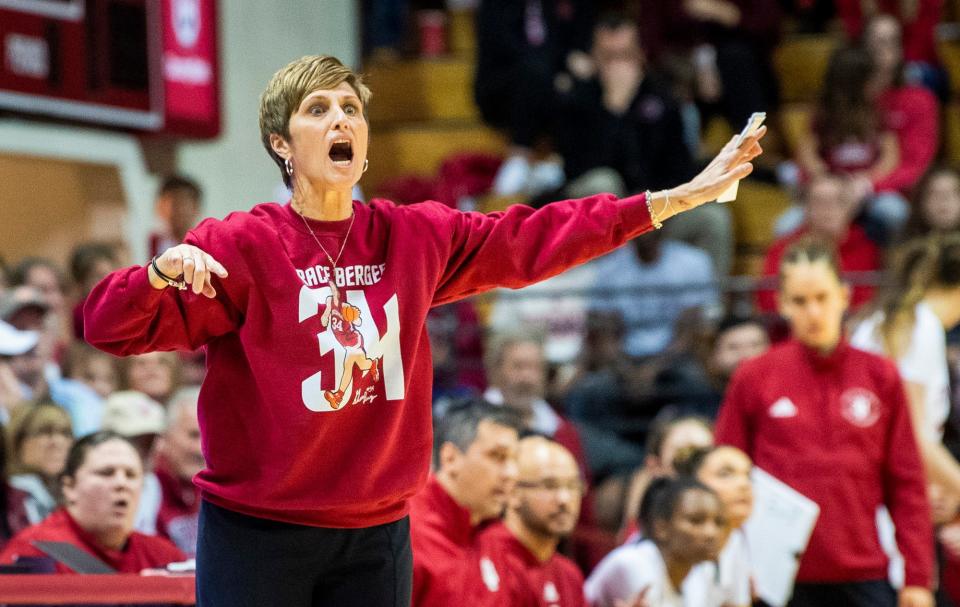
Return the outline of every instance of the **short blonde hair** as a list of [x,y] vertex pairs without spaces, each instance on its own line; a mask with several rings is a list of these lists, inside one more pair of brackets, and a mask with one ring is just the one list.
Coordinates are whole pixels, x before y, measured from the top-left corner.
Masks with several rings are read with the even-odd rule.
[[335,57],[324,55],[309,55],[293,61],[274,74],[260,98],[259,119],[262,143],[270,156],[279,167],[285,184],[290,187],[290,178],[285,169],[284,161],[273,149],[270,142],[270,134],[277,134],[289,140],[289,124],[290,118],[305,98],[314,91],[321,89],[332,89],[344,82],[348,83],[356,92],[362,103],[365,119],[367,114],[367,106],[373,94],[364,83],[361,76],[354,72]]

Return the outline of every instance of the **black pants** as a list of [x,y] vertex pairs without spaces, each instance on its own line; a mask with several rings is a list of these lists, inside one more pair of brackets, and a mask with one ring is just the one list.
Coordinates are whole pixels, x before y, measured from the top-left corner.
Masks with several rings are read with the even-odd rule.
[[800,583],[796,584],[793,597],[787,607],[897,607],[897,594],[886,580],[871,581],[830,584],[822,584]]
[[409,607],[412,593],[412,559],[408,518],[375,527],[352,529],[319,528],[278,522],[244,515],[204,502],[201,507],[197,553],[197,607],[325,607],[330,606]]

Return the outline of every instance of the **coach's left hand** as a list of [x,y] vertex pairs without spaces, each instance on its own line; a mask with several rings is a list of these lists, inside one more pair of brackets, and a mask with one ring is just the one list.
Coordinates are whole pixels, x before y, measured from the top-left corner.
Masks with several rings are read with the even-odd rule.
[[917,586],[905,586],[900,592],[899,596],[898,607],[934,607],[934,601],[933,596],[930,590],[926,588]]
[[751,161],[763,152],[759,142],[766,132],[766,127],[762,127],[752,136],[748,137],[738,146],[736,145],[738,136],[734,136],[700,174],[687,183],[668,190],[655,192],[653,198],[657,211],[657,219],[663,220],[671,216],[717,199],[733,183],[744,178],[752,172],[753,168]]

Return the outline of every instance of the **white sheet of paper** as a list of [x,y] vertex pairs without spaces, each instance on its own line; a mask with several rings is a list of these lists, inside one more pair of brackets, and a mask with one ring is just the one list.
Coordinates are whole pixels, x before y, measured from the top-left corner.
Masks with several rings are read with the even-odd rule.
[[[745,138],[756,132],[762,125],[766,117],[765,112],[754,112],[750,117],[737,139],[736,144],[739,148]],[[722,203],[729,202],[735,200],[737,196],[739,181],[736,181],[730,186],[717,198],[717,202]]]
[[816,503],[773,476],[754,466],[752,474],[754,505],[752,515],[744,525],[758,593],[761,598],[773,607],[784,607],[791,597],[800,557],[805,550],[821,510]]

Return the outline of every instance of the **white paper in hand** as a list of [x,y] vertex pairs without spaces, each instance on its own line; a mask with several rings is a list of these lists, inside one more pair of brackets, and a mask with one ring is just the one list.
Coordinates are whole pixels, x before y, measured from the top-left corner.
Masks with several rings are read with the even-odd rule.
[[[760,128],[764,121],[766,116],[765,112],[756,112],[751,115],[742,131],[738,136],[736,142],[736,146],[739,147],[747,137],[751,136]],[[735,200],[737,195],[739,182],[739,179],[729,187],[717,198],[717,202],[722,203],[729,202]]]

